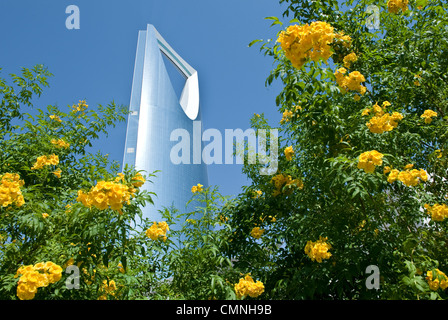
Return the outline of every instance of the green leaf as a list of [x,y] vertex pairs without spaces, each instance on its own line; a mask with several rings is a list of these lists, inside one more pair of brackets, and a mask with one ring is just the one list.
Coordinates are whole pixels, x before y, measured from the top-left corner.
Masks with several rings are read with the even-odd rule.
[[248,47],[252,47],[254,44],[263,41],[261,39],[257,39],[252,41],[248,44]]

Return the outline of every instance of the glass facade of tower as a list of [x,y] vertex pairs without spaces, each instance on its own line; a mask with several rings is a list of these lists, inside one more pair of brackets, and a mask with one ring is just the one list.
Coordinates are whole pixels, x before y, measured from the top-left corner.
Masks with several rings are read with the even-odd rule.
[[[185,129],[190,135],[190,156],[193,155],[193,132],[194,121],[201,121],[201,113],[199,107],[199,92],[197,72],[182,59],[166,42],[152,25],[148,25],[146,30],[139,31],[130,103],[123,163],[123,167],[127,164],[149,173],[159,170],[155,177],[151,178],[152,183],[146,182],[142,188],[154,193],[158,196],[153,196],[154,206],[149,204],[142,209],[144,216],[153,221],[158,221],[162,220],[159,210],[172,205],[181,212],[189,212],[198,204],[192,203],[186,209],[186,204],[192,198],[191,187],[199,183],[207,187],[208,183],[207,168],[205,163],[201,160],[199,164],[193,164],[192,156],[189,163],[174,164],[170,159],[171,148],[180,142],[170,140],[171,134],[175,129]],[[185,78],[186,82],[180,101],[177,96],[169,77],[162,54],[166,56],[178,69]]]

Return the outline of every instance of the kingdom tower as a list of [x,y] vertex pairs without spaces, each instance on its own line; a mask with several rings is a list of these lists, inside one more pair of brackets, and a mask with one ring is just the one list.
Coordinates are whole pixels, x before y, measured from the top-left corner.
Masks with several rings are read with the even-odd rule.
[[[149,173],[159,170],[155,177],[151,177],[152,183],[146,182],[141,188],[157,194],[153,196],[154,206],[149,204],[142,208],[143,216],[153,221],[160,221],[162,217],[158,210],[173,206],[181,212],[188,212],[194,209],[193,202],[186,210],[185,206],[192,196],[191,187],[200,183],[206,188],[208,184],[207,169],[206,164],[201,160],[199,164],[190,163],[186,164],[174,164],[170,158],[170,150],[177,142],[170,139],[171,133],[177,129],[185,129],[193,138],[193,121],[201,121],[201,113],[199,107],[199,88],[197,71],[178,55],[151,24],[147,24],[147,30],[139,30],[128,119],[123,164],[123,169],[126,164]],[[185,79],[185,84],[180,99],[177,96],[166,68],[162,54],[173,64]]]

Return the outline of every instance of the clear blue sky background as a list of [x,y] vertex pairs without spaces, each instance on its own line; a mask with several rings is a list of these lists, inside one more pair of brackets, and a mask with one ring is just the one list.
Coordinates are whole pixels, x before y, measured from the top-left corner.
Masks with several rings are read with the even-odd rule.
[[[50,80],[50,88],[46,89],[37,106],[55,105],[64,108],[85,98],[90,107],[114,101],[118,104],[129,105],[138,31],[146,28],[147,23],[153,24],[173,48],[198,71],[203,122],[204,129],[215,128],[224,134],[224,129],[249,128],[249,118],[255,113],[264,113],[275,126],[282,117],[275,105],[275,97],[282,90],[279,83],[267,88],[264,84],[274,61],[259,52],[258,46],[249,48],[248,44],[255,39],[275,38],[279,27],[270,28],[271,21],[263,19],[269,16],[280,16],[285,9],[274,0],[230,0],[224,1],[202,0],[74,0],[70,1],[54,0],[0,0],[0,57],[1,77],[6,77],[10,73],[19,73],[21,67],[31,67],[37,64],[44,64],[54,76]],[[222,165],[209,165],[209,184],[218,185],[222,194],[229,195],[240,193],[241,186],[249,183],[241,173],[241,165]],[[109,136],[96,141],[93,149],[110,155],[110,159],[122,162],[126,128],[126,122],[110,129]],[[80,30],[69,30],[64,26],[68,16],[65,12],[66,7],[73,4],[80,8]]]

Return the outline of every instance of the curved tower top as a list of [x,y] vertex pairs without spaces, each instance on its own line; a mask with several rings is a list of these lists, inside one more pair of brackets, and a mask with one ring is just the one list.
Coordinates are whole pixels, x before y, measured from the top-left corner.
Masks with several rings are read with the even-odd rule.
[[180,104],[185,113],[191,120],[195,120],[197,117],[199,109],[199,91],[198,78],[197,71],[193,68],[175,52],[167,42],[163,38],[153,25],[152,27],[154,29],[159,47],[161,51],[177,68],[186,80],[180,99]]
[[[190,135],[190,141],[194,140],[194,135],[202,137],[202,130],[198,133],[198,124],[201,124],[201,115],[199,107],[199,88],[197,71],[192,67],[175,51],[152,25],[148,24],[147,29],[139,31],[128,119],[123,166],[127,164],[150,173],[159,170],[152,182],[147,182],[142,188],[155,193],[154,206],[147,206],[142,208],[144,216],[154,220],[162,218],[158,210],[173,205],[182,212],[192,209],[193,203],[186,209],[186,204],[191,198],[191,187],[199,183],[207,187],[208,181],[206,164],[202,163],[174,164],[170,158],[170,151],[177,141],[171,141],[171,133],[176,130],[183,129]],[[185,79],[185,84],[179,100],[176,94],[168,74],[162,54],[175,66]]]

